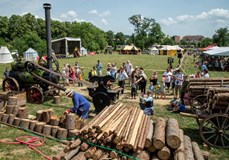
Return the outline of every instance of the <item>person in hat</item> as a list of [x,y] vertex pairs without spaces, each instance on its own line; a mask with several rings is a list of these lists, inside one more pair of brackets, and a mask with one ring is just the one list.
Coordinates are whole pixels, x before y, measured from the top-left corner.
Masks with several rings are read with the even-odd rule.
[[144,112],[144,114],[149,115],[153,115],[153,108],[154,110],[153,103],[153,99],[152,92],[149,90],[148,90],[146,95],[142,94],[142,96],[140,98],[140,107]]
[[66,91],[66,96],[70,98],[72,98],[73,106],[73,107],[65,111],[66,114],[71,113],[69,112],[74,113],[75,113],[80,117],[84,119],[87,119],[88,117],[88,113],[90,108],[90,104],[85,97],[80,94],[77,93],[71,90],[66,90],[65,93]]

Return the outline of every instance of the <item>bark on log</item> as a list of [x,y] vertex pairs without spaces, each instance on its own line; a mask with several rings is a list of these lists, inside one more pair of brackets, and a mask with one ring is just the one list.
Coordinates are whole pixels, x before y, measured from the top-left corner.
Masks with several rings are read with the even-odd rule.
[[8,123],[8,124],[12,125],[14,120],[15,116],[14,114],[9,114]]
[[86,151],[89,147],[89,145],[87,143],[83,142],[80,147],[80,148],[82,151]]
[[138,158],[140,160],[150,160],[150,153],[146,150],[142,150],[144,151],[135,152],[134,157]]
[[9,114],[3,114],[1,121],[4,123],[8,123],[7,122],[9,118]]
[[181,140],[181,146],[180,144],[179,148],[176,149],[174,157],[175,160],[184,160],[185,159],[184,146],[184,136],[183,131],[181,128],[179,131],[180,135],[179,136]]
[[18,126],[19,126],[21,119],[22,118],[15,117],[14,120],[13,125]]
[[52,126],[50,125],[44,125],[42,133],[45,135],[50,135],[51,133]]
[[58,154],[53,157],[52,156],[52,160],[60,160],[62,156],[63,157],[65,154],[65,152],[64,151],[60,151]]
[[165,145],[165,132],[166,120],[163,118],[157,118],[155,126],[154,134],[153,138],[154,136],[153,144],[156,149],[162,149]]
[[60,121],[59,117],[55,116],[51,116],[50,123],[52,126],[59,126],[60,122]]
[[75,124],[76,120],[75,121],[76,117],[75,113],[70,113],[66,115],[66,126],[65,124],[66,129],[75,129],[76,123]]
[[158,155],[153,155],[151,159],[152,160],[161,160],[156,156]]
[[76,148],[81,144],[81,140],[80,139],[76,139],[70,146],[71,149],[75,149]]
[[191,141],[190,137],[189,137],[185,135],[184,136],[184,146],[185,156],[186,158],[184,159],[189,160],[194,160],[194,157],[192,147]]
[[180,135],[178,122],[177,120],[173,118],[169,118],[167,122],[166,135],[166,141],[169,147],[174,148],[172,149],[176,149],[180,146],[181,142],[181,139],[180,141],[179,135]]
[[19,124],[20,127],[25,129],[29,129],[29,126],[31,121],[27,119],[21,119],[20,126]]
[[71,150],[67,153],[66,154],[63,158],[60,159],[62,160],[70,160],[79,152],[80,148],[80,146],[79,146],[75,149]]
[[9,103],[6,107],[6,112],[4,113],[9,114],[13,114],[13,113],[15,106],[16,105],[9,105]]
[[60,96],[54,96],[54,104],[60,104],[60,100],[61,102]]
[[211,154],[207,151],[201,151],[203,156],[205,160],[208,160],[210,155]]
[[22,118],[26,118],[24,119],[28,118],[28,112],[27,107],[19,107],[18,109],[18,113],[17,117]]
[[57,133],[60,127],[58,126],[52,126],[51,132],[51,136],[56,137],[57,135]]
[[42,117],[42,113],[43,111],[42,110],[38,110],[36,113],[36,120],[38,121],[42,121],[43,120]]
[[79,130],[77,129],[73,129],[75,130],[69,130],[68,133],[68,138],[74,138],[79,135]]
[[16,116],[18,115],[18,111],[20,107],[17,105],[14,106],[13,114]]
[[50,114],[48,110],[43,110],[42,113],[42,121],[48,123],[50,122],[50,118],[51,118]]
[[170,155],[170,149],[168,147],[164,146],[161,150],[159,150],[157,155],[160,159],[165,160],[169,159]]
[[87,158],[91,158],[92,156],[96,151],[96,147],[93,146],[91,147],[85,152],[84,156]]
[[153,121],[151,119],[150,123],[147,135],[145,143],[145,147],[147,148],[151,146],[152,146],[153,130],[154,131]]
[[77,155],[72,158],[72,160],[85,160],[88,159],[84,156],[85,152],[79,152]]
[[34,120],[32,121],[31,121],[29,126],[29,130],[33,131],[35,128],[35,126],[38,121]]
[[204,158],[198,144],[196,142],[192,142],[192,146],[194,154],[195,159],[200,160],[204,160]]
[[115,151],[111,151],[110,153],[110,157],[113,159],[117,158],[118,156],[118,155]]
[[0,122],[2,118],[2,117],[4,113],[5,112],[0,112]]
[[9,95],[7,104],[10,105],[17,105],[17,97],[15,96],[10,96]]
[[155,149],[154,145],[150,145],[152,146],[148,147],[148,150],[151,152],[155,152],[156,151],[156,147]]
[[104,152],[100,149],[96,150],[96,151],[92,156],[93,160],[98,160],[102,157],[103,153]]
[[67,130],[63,128],[59,128],[57,133],[57,137],[58,139],[62,139],[67,138],[68,131]]
[[37,122],[35,125],[35,132],[42,133],[43,128],[45,124],[44,122]]

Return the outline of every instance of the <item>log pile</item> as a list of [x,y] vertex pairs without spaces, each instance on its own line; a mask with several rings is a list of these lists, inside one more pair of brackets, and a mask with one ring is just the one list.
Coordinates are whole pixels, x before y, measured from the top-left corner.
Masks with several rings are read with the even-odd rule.
[[[129,107],[121,103],[104,108],[93,120],[92,120],[85,126],[81,129],[79,134],[82,139],[97,145],[106,147],[110,147],[114,149],[124,153],[128,155],[134,155],[134,157],[141,159],[149,160],[154,159],[173,159],[179,160],[186,159],[192,156],[197,157],[202,155],[194,155],[200,152],[200,150],[196,144],[192,145],[190,138],[188,136],[184,136],[183,131],[179,127],[177,120],[173,118],[169,118],[168,120],[158,117],[155,122],[151,121],[149,116],[145,115],[141,109],[137,108]],[[62,159],[69,159],[65,157],[71,154],[71,158],[84,155],[82,159],[87,158],[97,159],[104,155],[105,155],[109,158],[116,159],[114,158],[124,159],[128,158],[114,151],[107,150],[103,150],[98,147],[91,146],[85,142],[79,143],[78,139],[72,142],[72,144],[66,147],[61,153],[56,156]],[[194,152],[192,148],[194,146],[198,148]],[[74,152],[72,148],[81,148]]]

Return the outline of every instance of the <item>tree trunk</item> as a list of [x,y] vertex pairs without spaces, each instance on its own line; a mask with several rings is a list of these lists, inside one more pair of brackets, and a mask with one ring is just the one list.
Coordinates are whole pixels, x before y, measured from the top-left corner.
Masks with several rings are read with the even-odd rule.
[[87,158],[85,156],[85,152],[79,152],[77,155],[72,158],[72,160],[86,160]]
[[185,159],[184,146],[184,137],[183,130],[181,129],[179,130],[180,134],[179,136],[181,141],[181,146],[180,144],[179,148],[176,149],[174,157],[175,160],[184,160]]
[[50,120],[50,124],[53,126],[59,126],[60,121],[59,117],[55,116],[52,116]]
[[194,160],[194,157],[192,147],[191,141],[190,137],[189,137],[185,135],[184,136],[184,150],[186,158],[184,159],[189,160]]
[[73,129],[75,130],[69,130],[68,133],[68,138],[74,138],[79,135],[79,130],[77,129]]
[[15,96],[10,96],[9,95],[7,104],[10,105],[17,105],[17,97]]
[[22,118],[15,117],[14,120],[13,125],[18,126],[19,126],[21,119]]
[[87,158],[91,158],[92,156],[96,151],[96,147],[93,146],[91,147],[85,152],[84,156]]
[[19,126],[24,129],[29,129],[29,126],[31,121],[27,119],[21,119],[20,125]]
[[147,148],[151,146],[152,144],[153,133],[154,129],[153,122],[151,119],[150,123],[147,135],[145,143],[145,147]]
[[166,137],[166,141],[168,146],[174,149],[176,149],[180,146],[181,142],[181,141],[179,137],[180,133],[179,130],[179,126],[177,120],[173,118],[169,118],[167,122]]
[[3,114],[1,122],[2,120],[3,123],[7,123],[7,122],[9,118],[9,114]]
[[18,115],[19,106],[17,105],[14,106],[13,114],[16,116]]
[[42,117],[42,113],[43,111],[42,110],[38,110],[36,113],[36,120],[38,121],[42,121],[43,120]]
[[43,110],[42,113],[42,121],[43,121],[47,123],[49,123],[51,117],[49,111],[47,110]]
[[134,156],[138,159],[141,160],[150,160],[150,153],[146,150],[142,150],[144,151],[135,152]]
[[162,149],[165,145],[165,134],[166,120],[163,118],[157,118],[155,126],[154,135],[154,137],[153,144],[156,149]]
[[93,160],[98,160],[102,157],[103,153],[104,152],[100,149],[96,150],[96,151],[93,155],[93,157],[92,155]]
[[0,122],[3,116],[4,112],[0,112]]
[[204,160],[203,154],[202,153],[197,143],[196,142],[192,142],[192,146],[194,154],[195,159],[200,160]]
[[90,146],[86,143],[84,141],[81,145],[80,149],[83,151],[86,151],[89,147]]
[[57,133],[60,127],[58,126],[52,126],[51,132],[51,136],[56,137],[57,135]]
[[111,151],[110,153],[110,157],[113,159],[117,158],[118,155],[115,151]]
[[75,113],[70,113],[66,115],[66,127],[65,125],[66,129],[75,129],[76,123],[75,124],[76,120],[76,116]]
[[63,157],[65,154],[65,152],[64,151],[60,151],[58,154],[53,157],[52,156],[52,160],[60,160],[62,156]]
[[71,150],[67,153],[66,154],[63,158],[60,159],[63,160],[61,159],[65,160],[70,160],[79,152],[80,146],[79,146],[75,149]]
[[15,116],[14,114],[9,114],[8,124],[12,125],[14,120]]
[[152,146],[148,147],[148,150],[151,152],[155,152],[156,151],[156,147],[155,149],[154,145],[150,145]]
[[159,158],[165,160],[169,159],[170,155],[170,149],[168,147],[164,146],[161,150],[159,150],[157,155],[158,155]]
[[41,132],[45,135],[48,135],[48,137],[51,133],[52,126],[50,125],[44,125],[43,132]]
[[30,122],[29,130],[33,131],[35,127],[35,126],[38,121],[34,120]]
[[44,122],[37,122],[35,126],[35,132],[42,133],[43,128],[45,124]]
[[28,111],[26,107],[19,107],[18,109],[18,113],[17,117],[22,118],[28,118]]
[[60,104],[60,100],[61,102],[60,96],[54,96],[54,104]]
[[6,107],[6,112],[4,113],[9,114],[13,114],[13,113],[15,106],[16,105],[9,105],[9,103]]
[[78,147],[79,145],[80,147],[81,141],[80,139],[76,139],[70,146],[71,149],[74,149]]
[[68,131],[67,130],[63,128],[59,128],[57,134],[57,138],[59,139],[63,139],[67,138],[67,135]]

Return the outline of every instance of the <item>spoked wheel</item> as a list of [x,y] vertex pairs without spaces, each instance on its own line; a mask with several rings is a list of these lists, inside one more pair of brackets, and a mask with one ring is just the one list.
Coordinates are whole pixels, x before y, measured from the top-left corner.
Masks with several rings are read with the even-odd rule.
[[93,96],[93,103],[95,107],[95,112],[98,113],[105,108],[105,107],[110,105],[110,100],[108,96],[107,95],[107,94],[99,92],[98,94],[97,92],[97,94]]
[[212,115],[211,115],[205,119],[203,121],[200,126],[200,135],[203,141],[207,144],[214,147],[221,148],[229,148],[229,115],[225,114],[214,114]]
[[36,103],[38,104],[43,103],[44,99],[44,96],[42,91],[39,87],[35,86],[32,86],[27,92],[27,98],[29,102]]
[[3,81],[2,85],[3,91],[19,91],[20,87],[19,89],[19,85],[16,79],[9,77],[7,79],[6,77]]
[[194,112],[194,114],[196,109],[200,109],[201,110],[205,108],[205,106],[206,96],[204,95],[201,95],[194,97],[192,100],[190,105],[193,112]]

